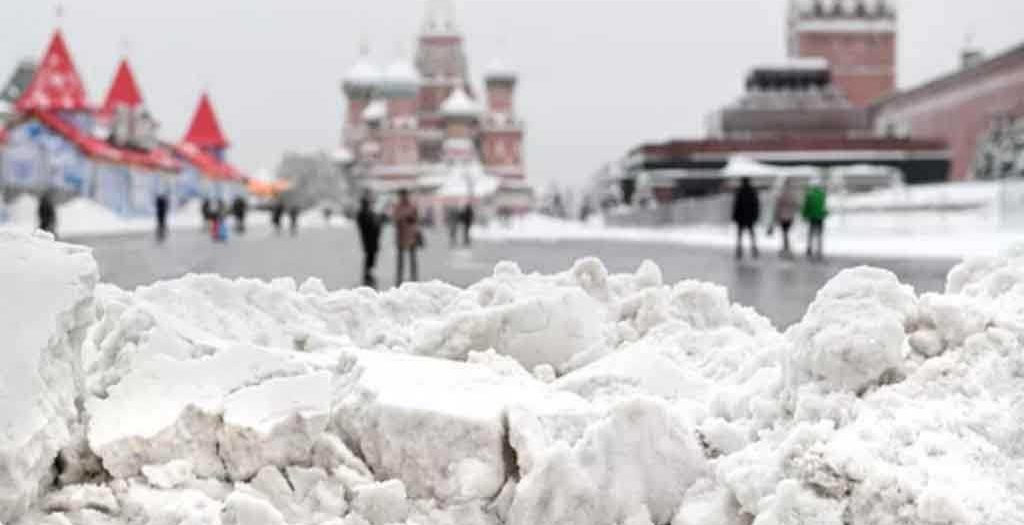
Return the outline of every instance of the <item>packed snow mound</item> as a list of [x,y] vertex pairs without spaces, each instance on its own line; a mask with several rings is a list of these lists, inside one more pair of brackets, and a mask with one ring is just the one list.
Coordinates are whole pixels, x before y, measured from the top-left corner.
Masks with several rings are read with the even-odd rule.
[[7,521],[24,512],[52,481],[56,473],[52,469],[57,453],[70,442],[78,427],[78,404],[81,398],[81,347],[86,327],[93,321],[92,296],[98,277],[97,267],[87,249],[53,242],[47,234],[29,234],[0,229],[0,325],[5,342],[0,353],[0,368],[4,374],[0,386],[0,521]]
[[598,260],[584,259],[557,275],[524,274],[514,263],[499,263],[492,276],[464,289],[440,283],[418,283],[379,293],[368,289],[329,291],[319,282],[229,280],[214,276],[193,276],[127,291],[96,283],[96,266],[86,251],[25,233],[0,233],[0,285],[30,299],[0,306],[0,326],[15,343],[0,359],[13,372],[0,388],[0,521],[8,525],[50,524],[125,525],[140,523],[394,525],[596,524],[600,525],[943,524],[1012,524],[1024,522],[1024,429],[1024,250],[962,264],[951,272],[946,292],[918,295],[889,272],[864,267],[841,272],[823,288],[801,322],[782,334],[757,312],[732,303],[722,287],[691,281],[666,285],[658,268],[647,262],[631,274],[611,275]]

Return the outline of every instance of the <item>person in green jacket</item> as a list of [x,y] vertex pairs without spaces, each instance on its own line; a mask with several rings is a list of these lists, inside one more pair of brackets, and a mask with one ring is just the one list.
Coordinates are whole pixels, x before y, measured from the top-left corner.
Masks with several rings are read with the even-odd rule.
[[815,181],[806,193],[802,209],[802,216],[809,224],[807,248],[807,258],[823,260],[823,244],[824,222],[828,214],[825,189],[820,181]]

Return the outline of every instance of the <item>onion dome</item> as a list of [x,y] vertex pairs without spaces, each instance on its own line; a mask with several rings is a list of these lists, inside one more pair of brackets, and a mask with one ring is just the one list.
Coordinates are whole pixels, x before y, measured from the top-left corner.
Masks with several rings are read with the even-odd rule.
[[400,60],[391,64],[384,72],[380,86],[382,91],[385,96],[414,96],[418,93],[421,83],[421,79],[419,74],[410,62],[404,60]]
[[444,117],[449,118],[459,118],[474,119],[479,117],[482,111],[478,103],[470,97],[463,88],[459,87],[447,98],[441,106],[441,112]]

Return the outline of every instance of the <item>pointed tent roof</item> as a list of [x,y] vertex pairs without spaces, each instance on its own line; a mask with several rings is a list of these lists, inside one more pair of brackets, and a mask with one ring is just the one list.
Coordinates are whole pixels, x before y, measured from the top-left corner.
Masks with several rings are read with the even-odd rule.
[[88,106],[84,87],[64,40],[60,29],[56,30],[31,82],[16,104],[17,111],[26,112],[36,110],[71,110],[86,109]]
[[228,147],[229,143],[224,136],[209,98],[208,93],[203,92],[188,131],[182,141],[203,148],[209,147],[216,148]]
[[127,59],[123,59],[120,63],[109,90],[105,101],[99,112],[101,116],[108,117],[114,113],[118,106],[125,106],[130,108],[134,108],[143,104],[143,99],[131,68]]

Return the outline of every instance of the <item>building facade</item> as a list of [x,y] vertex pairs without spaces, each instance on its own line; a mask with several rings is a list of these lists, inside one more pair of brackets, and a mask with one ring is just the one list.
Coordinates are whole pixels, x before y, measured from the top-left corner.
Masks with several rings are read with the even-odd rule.
[[[1002,172],[987,167],[985,153],[991,145],[987,137],[998,139],[998,128],[1024,118],[1024,44],[987,60],[979,58],[975,53],[965,53],[961,69],[916,87],[893,94],[877,102],[872,108],[874,125],[878,133],[897,136],[910,136],[944,140],[949,144],[952,160],[951,177],[954,181],[989,177]],[[1016,170],[1018,176],[1024,173]]]
[[[20,66],[5,92],[13,101],[7,123],[0,131],[0,189],[6,201],[20,194],[49,194],[59,202],[79,197],[93,200],[121,215],[132,216],[153,214],[157,195],[177,196],[172,203],[181,206],[193,198],[218,197],[245,194],[245,181],[241,173],[224,160],[225,141],[221,138],[219,149],[207,149],[194,130],[198,123],[203,124],[202,101],[192,128],[183,141],[173,144],[162,142],[158,136],[159,124],[148,110],[129,62],[125,59],[120,62],[101,106],[91,105],[62,32],[57,30],[36,68]],[[206,118],[216,121],[205,95]],[[29,71],[31,79],[25,82],[25,71]]]
[[789,21],[788,49],[791,58],[821,58],[827,60],[833,80],[837,87],[854,106],[863,108],[896,89],[897,11],[887,0],[792,0]]
[[449,2],[433,1],[429,5],[413,60],[400,59],[383,69],[372,63],[365,48],[360,59],[349,71],[342,83],[346,104],[346,115],[342,133],[344,146],[351,155],[359,186],[380,193],[389,193],[401,189],[411,190],[421,201],[435,207],[438,211],[470,202],[487,205],[502,213],[523,212],[531,206],[532,191],[526,181],[524,154],[524,124],[516,105],[517,73],[496,61],[485,68],[483,90],[479,92],[472,83],[463,37],[456,23],[453,8]]

